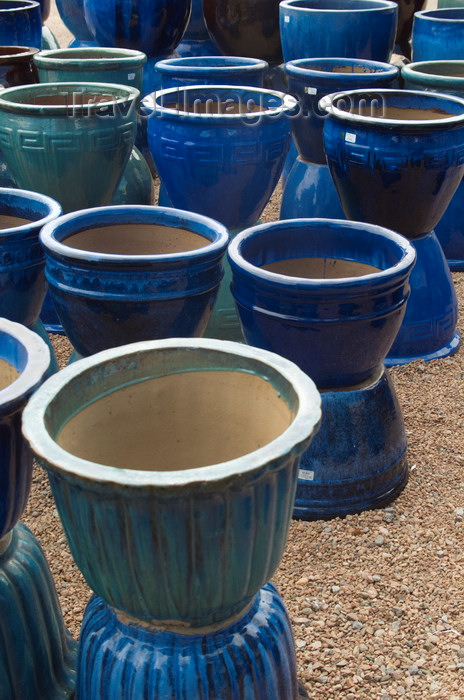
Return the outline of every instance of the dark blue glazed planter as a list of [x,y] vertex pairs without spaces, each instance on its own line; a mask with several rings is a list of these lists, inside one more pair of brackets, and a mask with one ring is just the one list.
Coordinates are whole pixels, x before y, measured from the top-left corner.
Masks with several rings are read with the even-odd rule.
[[243,231],[231,242],[228,253],[233,275],[231,290],[236,302],[245,337],[248,343],[281,354],[296,363],[312,378],[320,389],[339,388],[359,383],[371,377],[382,362],[394,340],[403,318],[409,293],[409,276],[415,260],[414,249],[404,238],[386,229],[361,223],[322,219],[297,219],[265,224]]
[[93,38],[93,36],[86,24],[84,13],[84,4],[83,0],[55,0],[58,11],[61,19],[67,28],[75,37],[70,43],[70,47],[78,47],[82,46],[97,45]]
[[241,697],[250,700],[298,700],[298,691],[294,646],[289,618],[281,597],[273,584],[268,583],[258,593],[248,611],[231,624],[215,630],[206,629],[195,634],[140,626],[116,613],[101,599],[94,596],[86,608],[80,638],[76,700],[112,700],[116,697],[132,700],[151,697],[190,700],[200,697],[204,700],[236,700]]
[[280,29],[284,62],[305,58],[339,57],[356,58],[388,62],[393,50],[397,27],[398,7],[396,3],[389,0],[284,0],[280,4]]
[[288,91],[299,100],[299,114],[292,119],[293,138],[298,149],[299,157],[294,164],[284,188],[281,207],[281,218],[317,217],[344,218],[338,195],[327,167],[323,143],[323,129],[325,113],[319,110],[318,103],[322,96],[336,91],[361,87],[388,87],[398,77],[399,69],[389,64],[359,59],[341,58],[319,58],[291,61],[285,64],[285,71],[288,81]]
[[156,65],[156,70],[161,76],[161,88],[165,89],[190,85],[243,85],[257,87],[262,87],[264,76],[269,65],[263,60],[243,57],[223,56],[209,56],[172,58],[159,61]]
[[42,24],[40,3],[30,0],[0,0],[0,46],[25,46],[40,49],[42,45]]
[[[455,97],[423,92],[386,90],[360,90],[325,96],[319,104],[328,112],[324,127],[324,142],[328,163],[346,215],[350,219],[376,223],[400,232],[412,240],[421,238],[435,227],[443,215],[462,178],[464,170],[464,101]],[[457,305],[456,297],[446,262],[439,254],[432,263],[432,256],[425,254],[418,257],[415,274],[411,279],[411,297],[405,319],[389,358],[390,362],[406,362],[418,358],[431,359],[455,352],[460,342],[456,329]],[[427,246],[421,244],[421,251],[435,246],[436,237],[430,233]],[[422,282],[425,277],[434,282],[426,288]],[[429,322],[424,328],[424,314],[430,313]]]
[[412,35],[412,58],[413,62],[439,60],[464,59],[464,7],[457,8],[430,9],[415,13]]
[[41,231],[41,242],[46,256],[46,273],[54,306],[69,340],[80,355],[87,356],[104,349],[136,341],[179,336],[201,336],[208,321],[223,274],[221,260],[228,243],[227,229],[216,221],[184,211],[146,206],[113,206],[81,211],[62,217]]
[[164,90],[156,94],[155,109],[148,122],[148,142],[159,176],[173,206],[216,218],[229,228],[241,228],[256,223],[279,180],[290,143],[291,134],[290,115],[295,105],[294,99],[282,93],[256,88],[214,86],[192,86]]
[[203,13],[202,0],[192,0],[192,9],[189,23],[180,43],[176,49],[176,55],[181,57],[206,56],[215,56],[217,53],[217,49],[211,39],[206,26]]

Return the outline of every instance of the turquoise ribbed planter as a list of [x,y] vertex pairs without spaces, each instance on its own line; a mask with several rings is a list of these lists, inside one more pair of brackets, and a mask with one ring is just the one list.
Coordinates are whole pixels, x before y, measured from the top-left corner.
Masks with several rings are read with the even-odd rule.
[[320,397],[311,380],[292,363],[272,353],[225,341],[174,338],[170,340],[144,342],[105,351],[72,364],[53,377],[37,392],[24,413],[23,430],[41,464],[47,469],[55,499],[72,554],[91,588],[111,606],[141,622],[183,631],[220,622],[223,627],[236,615],[242,615],[258,591],[273,576],[284,550],[295,497],[299,457],[308,445],[320,419]]

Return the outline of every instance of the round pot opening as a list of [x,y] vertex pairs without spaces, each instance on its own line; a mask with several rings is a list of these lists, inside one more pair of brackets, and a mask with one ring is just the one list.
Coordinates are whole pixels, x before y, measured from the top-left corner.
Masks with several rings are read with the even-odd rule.
[[341,279],[359,277],[376,273],[381,271],[381,268],[361,262],[330,257],[306,257],[287,258],[259,266],[263,269],[276,274],[307,279]]
[[20,373],[15,367],[5,360],[0,358],[0,392],[12,384],[15,380],[19,378]]

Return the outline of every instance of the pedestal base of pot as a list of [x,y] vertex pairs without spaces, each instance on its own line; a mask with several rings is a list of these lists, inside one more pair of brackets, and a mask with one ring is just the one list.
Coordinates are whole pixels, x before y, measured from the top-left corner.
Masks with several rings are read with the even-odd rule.
[[337,192],[327,165],[303,161],[299,155],[293,165],[285,184],[282,199],[280,214],[280,219],[305,218],[326,218],[345,219]]
[[54,50],[60,48],[59,44],[56,38],[50,29],[46,25],[42,25],[42,50]]
[[218,55],[218,51],[213,42],[209,39],[189,39],[184,37],[181,42],[177,47],[173,55],[175,57],[216,56]]
[[436,227],[435,232],[438,240],[442,247],[449,266],[452,271],[464,271],[464,180],[460,185],[441,220]]
[[407,443],[402,414],[392,382],[387,371],[381,368],[374,379],[360,385],[339,390],[322,391],[322,420],[320,428],[309,448],[302,456],[293,515],[297,518],[312,520],[340,517],[384,505],[397,496],[406,484],[408,476],[408,467],[406,457]]
[[300,697],[296,673],[296,663],[290,622],[282,600],[273,584],[268,583],[260,590],[247,612],[224,627],[204,628],[193,634],[189,634],[141,626],[118,614],[99,597],[94,596],[87,605],[80,636],[76,700],[139,700],[143,698],[163,698],[174,700],[295,700]]
[[0,617],[0,697],[6,700],[67,700],[73,697],[75,682],[76,645],[64,626],[58,600],[48,565],[38,542],[26,526],[19,522],[0,542],[0,599],[2,603],[2,613]]
[[411,292],[404,319],[394,343],[385,361],[386,366],[405,364],[418,359],[427,360],[439,359],[455,353],[460,345],[460,336],[456,328],[458,316],[458,308],[457,299],[449,267],[436,235],[433,231],[411,241],[417,251],[417,260],[410,277]]

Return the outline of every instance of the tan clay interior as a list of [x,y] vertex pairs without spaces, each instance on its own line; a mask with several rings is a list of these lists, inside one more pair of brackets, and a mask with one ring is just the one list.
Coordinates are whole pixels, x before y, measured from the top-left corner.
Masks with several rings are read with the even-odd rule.
[[0,391],[6,388],[16,380],[20,375],[20,374],[11,364],[4,360],[0,358]]
[[279,436],[292,423],[292,412],[270,383],[254,375],[237,371],[206,370],[181,373],[148,380],[118,390],[89,405],[73,417],[64,427],[57,439],[58,444],[67,451],[81,458],[99,464],[121,468],[154,471],[171,471],[211,465],[236,458],[256,450]]
[[349,261],[327,257],[302,257],[300,258],[290,258],[263,265],[262,269],[275,273],[283,275],[309,279],[334,279],[354,277],[358,277],[381,271],[380,268],[354,261]]
[[328,67],[320,66],[311,66],[311,70],[316,70],[316,71],[336,73],[351,74],[351,73],[360,74],[366,73],[367,74],[378,73],[382,71],[378,69],[370,68],[361,66],[351,65],[341,65]]
[[49,95],[40,95],[34,96],[27,100],[28,104],[50,106],[60,106],[80,108],[84,105],[98,105],[102,103],[114,103],[116,98],[112,95],[100,93],[83,93],[79,91],[69,92],[64,90],[63,94]]
[[368,104],[357,108],[351,107],[343,111],[346,111],[363,116],[395,120],[406,120],[410,121],[419,120],[428,120],[445,119],[454,115],[438,109],[418,109],[408,108],[390,107],[383,105],[377,106],[373,104]]
[[267,107],[250,103],[246,99],[244,102],[224,101],[210,99],[205,101],[196,100],[189,104],[180,103],[165,104],[163,106],[169,109],[174,109],[180,112],[187,112],[193,114],[245,114],[266,111]]
[[14,228],[20,226],[31,223],[31,220],[26,218],[8,215],[4,214],[0,214],[0,229]]
[[186,229],[157,225],[143,224],[121,224],[117,225],[91,228],[64,238],[63,243],[71,248],[99,253],[118,255],[163,255],[195,250],[207,246],[210,242],[207,238]]

